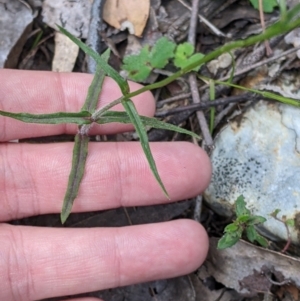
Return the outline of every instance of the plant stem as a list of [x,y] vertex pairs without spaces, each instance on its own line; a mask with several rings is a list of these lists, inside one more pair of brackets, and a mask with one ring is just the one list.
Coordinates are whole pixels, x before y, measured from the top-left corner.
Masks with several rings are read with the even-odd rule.
[[123,96],[119,98],[110,103],[102,108],[99,109],[94,112],[91,117],[92,120],[95,121],[105,112],[108,111],[108,110],[116,105],[121,103],[125,98],[124,96]]
[[300,4],[297,4],[292,10],[287,13],[286,17],[276,23],[270,27],[263,33],[259,35],[250,37],[248,39],[235,41],[224,45],[211,52],[202,58],[186,67],[175,73],[171,76],[161,81],[144,87],[140,89],[125,95],[125,98],[131,98],[144,92],[147,91],[163,87],[173,81],[200,65],[210,61],[221,55],[223,53],[231,51],[237,48],[246,47],[269,39],[275,36],[283,34],[292,30],[300,25],[300,18],[295,19],[294,21],[289,21],[296,15],[300,12]]

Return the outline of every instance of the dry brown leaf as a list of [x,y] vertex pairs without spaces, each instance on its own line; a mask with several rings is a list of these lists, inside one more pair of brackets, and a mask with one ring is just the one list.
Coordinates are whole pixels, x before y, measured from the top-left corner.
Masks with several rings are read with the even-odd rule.
[[222,283],[225,287],[233,289],[242,294],[255,295],[259,292],[268,292],[273,284],[268,280],[273,278],[277,282],[289,281],[291,283],[290,287],[294,286],[296,288],[288,292],[297,298],[298,296],[295,289],[300,289],[300,280],[299,276],[300,264],[299,258],[289,256],[273,251],[256,246],[242,240],[232,247],[227,249],[221,250],[217,249],[218,238],[210,238],[210,251],[205,262],[198,271],[198,277],[203,281],[207,281],[208,277],[213,277],[217,282]]
[[124,1],[114,0],[106,0],[103,13],[103,18],[107,23],[116,28],[122,30],[128,29],[129,33],[137,36],[141,36],[143,32],[145,26],[149,15],[150,4],[150,0],[128,0]]
[[280,300],[284,298],[284,296],[288,293],[294,301],[298,301],[299,299],[299,290],[296,286],[292,285],[283,285],[285,286],[281,286],[279,290],[276,293],[276,294],[280,299]]
[[73,69],[78,55],[79,49],[79,47],[74,43],[66,36],[59,32],[55,32],[55,52],[54,57],[52,63],[52,71],[59,72],[72,72]]

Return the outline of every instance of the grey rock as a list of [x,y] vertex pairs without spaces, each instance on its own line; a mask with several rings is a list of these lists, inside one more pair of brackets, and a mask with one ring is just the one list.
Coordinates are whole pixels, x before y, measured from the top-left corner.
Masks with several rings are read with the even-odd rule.
[[81,0],[77,1],[65,0],[45,0],[43,3],[43,9],[42,13],[43,17],[43,21],[48,24],[51,28],[57,29],[56,23],[57,24],[63,27],[76,37],[83,38],[87,38],[88,34],[90,18],[91,18],[91,6],[92,2],[89,0]]
[[260,101],[225,127],[216,138],[215,147],[211,156],[213,171],[212,181],[205,193],[206,200],[217,213],[224,216],[231,216],[234,212],[234,202],[238,196],[243,195],[247,204],[247,208],[254,214],[268,218],[261,229],[262,233],[273,239],[277,238],[281,240],[287,240],[287,232],[284,224],[274,219],[269,215],[277,209],[281,210],[277,217],[281,219],[294,219],[296,225],[290,229],[292,241],[300,245],[299,233],[300,223],[300,109],[295,107],[278,103],[269,103]]
[[15,68],[18,62],[19,56],[26,41],[28,33],[30,32],[33,19],[32,12],[30,8],[21,2],[17,0],[11,0],[9,1],[1,1],[0,6],[0,68],[6,67],[7,68]]

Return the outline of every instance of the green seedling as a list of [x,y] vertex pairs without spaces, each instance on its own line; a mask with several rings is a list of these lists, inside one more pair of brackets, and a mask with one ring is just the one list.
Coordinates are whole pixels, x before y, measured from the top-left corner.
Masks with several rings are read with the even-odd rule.
[[223,249],[231,247],[237,243],[244,233],[250,242],[255,242],[255,241],[264,247],[268,247],[268,241],[258,233],[254,226],[264,223],[267,220],[261,216],[252,215],[249,209],[246,208],[246,203],[242,195],[237,198],[235,202],[236,219],[230,224],[225,227],[224,232],[225,233],[218,242],[217,249]]
[[[141,82],[145,81],[154,69],[163,69],[172,59],[174,65],[178,68],[182,69],[204,57],[204,55],[200,53],[194,54],[194,46],[187,42],[177,45],[165,37],[159,38],[152,48],[148,45],[144,46],[141,50],[139,54],[133,55],[129,55],[124,57],[122,69],[128,72],[128,78],[132,79],[136,81]],[[198,71],[201,65],[197,65],[193,70]]]
[[[75,138],[71,171],[61,213],[61,220],[63,224],[68,217],[78,193],[81,181],[84,175],[86,158],[88,154],[89,131],[94,123],[102,124],[115,122],[122,123],[132,123],[139,136],[140,142],[152,172],[163,192],[168,197],[167,191],[160,177],[149,145],[146,128],[151,127],[175,131],[198,138],[196,134],[176,126],[168,124],[156,119],[139,115],[131,98],[144,92],[163,87],[185,74],[218,57],[222,54],[241,47],[246,47],[288,32],[300,26],[300,19],[295,17],[300,13],[300,3],[288,12],[284,11],[284,0],[280,4],[282,14],[280,20],[268,28],[261,34],[249,38],[228,43],[205,55],[196,56],[187,51],[181,51],[176,54],[186,55],[189,64],[182,66],[179,71],[161,81],[145,86],[134,92],[130,92],[128,82],[114,69],[108,64],[109,50],[100,55],[76,38],[63,28],[59,27],[60,31],[66,35],[88,55],[96,61],[97,67],[93,80],[89,88],[85,103],[79,112],[59,112],[51,114],[33,114],[21,112],[17,113],[0,111],[0,115],[17,119],[23,122],[45,124],[60,124],[73,123],[78,125],[78,132]],[[156,68],[163,68],[176,53],[174,44],[164,38],[155,47],[146,49],[144,55],[151,69]],[[238,216],[240,222],[226,229],[227,239],[231,242],[241,237],[240,231],[246,229],[251,240],[264,243],[251,226],[263,220],[245,216],[247,217]],[[105,76],[109,76],[116,81],[123,95],[101,109],[96,109]],[[261,92],[264,96],[293,105],[299,106],[299,101],[287,99],[271,93]],[[118,112],[111,110],[116,104],[122,104],[125,110],[124,112]],[[149,68],[141,73],[147,74]],[[255,94],[258,90],[250,90]],[[213,82],[220,84],[217,80]]]
[[165,37],[161,37],[151,49],[149,45],[144,46],[141,50],[139,54],[135,55],[129,55],[124,57],[122,69],[128,72],[128,77],[136,81],[143,81],[147,79],[153,69],[157,68],[162,69],[167,65],[170,59],[174,57],[174,52],[176,44],[170,41]]
[[[174,57],[174,65],[178,68],[182,69],[186,67],[190,64],[204,57],[204,54],[200,53],[194,53],[195,50],[193,45],[187,42],[180,44],[176,47],[176,49]],[[200,69],[201,65],[198,66],[191,70],[193,71],[197,71]]]
[[[146,80],[154,69],[163,69],[170,61],[176,67],[180,69],[187,67],[191,64],[200,60],[205,56],[201,53],[195,53],[194,47],[191,43],[185,42],[178,45],[165,37],[159,38],[152,48],[148,45],[144,46],[141,50],[139,54],[129,55],[124,57],[122,69],[128,72],[128,78],[140,82],[142,82]],[[274,11],[274,8],[278,6],[277,0],[262,0],[262,8],[265,13],[270,13]],[[249,0],[255,9],[259,9],[259,0]],[[196,65],[191,71],[199,71],[201,65]]]
[[278,213],[282,210],[278,209],[276,209],[269,215],[272,217],[276,220],[284,224],[285,228],[286,228],[287,236],[287,241],[284,247],[281,251],[283,253],[287,251],[291,243],[291,236],[289,227],[290,228],[296,227],[295,226],[295,219],[287,219],[286,216],[282,216],[281,218],[278,217]]
[[275,211],[270,214],[270,216],[271,216],[277,220],[283,223],[289,227],[295,227],[295,220],[291,218],[292,219],[286,219],[285,215],[284,217],[283,215],[281,219],[279,217],[278,219],[278,214],[281,210],[280,209],[276,209]]

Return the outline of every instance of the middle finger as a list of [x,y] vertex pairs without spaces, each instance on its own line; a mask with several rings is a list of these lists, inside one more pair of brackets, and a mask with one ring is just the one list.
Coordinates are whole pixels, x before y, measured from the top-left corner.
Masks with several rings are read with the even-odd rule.
[[[34,215],[60,212],[67,185],[68,177],[71,167],[73,143],[39,145],[7,143],[0,145],[0,191],[4,192],[1,198],[0,222]],[[126,142],[122,143],[113,143],[90,143],[85,175],[79,190],[78,196],[74,203],[73,212],[101,210],[123,206],[132,206],[156,204],[168,201],[163,194],[151,172],[143,152],[139,143]],[[151,147],[158,170],[172,201],[175,201],[192,197],[203,191],[210,179],[210,162],[203,150],[189,143],[181,142],[169,143],[152,143]]]

